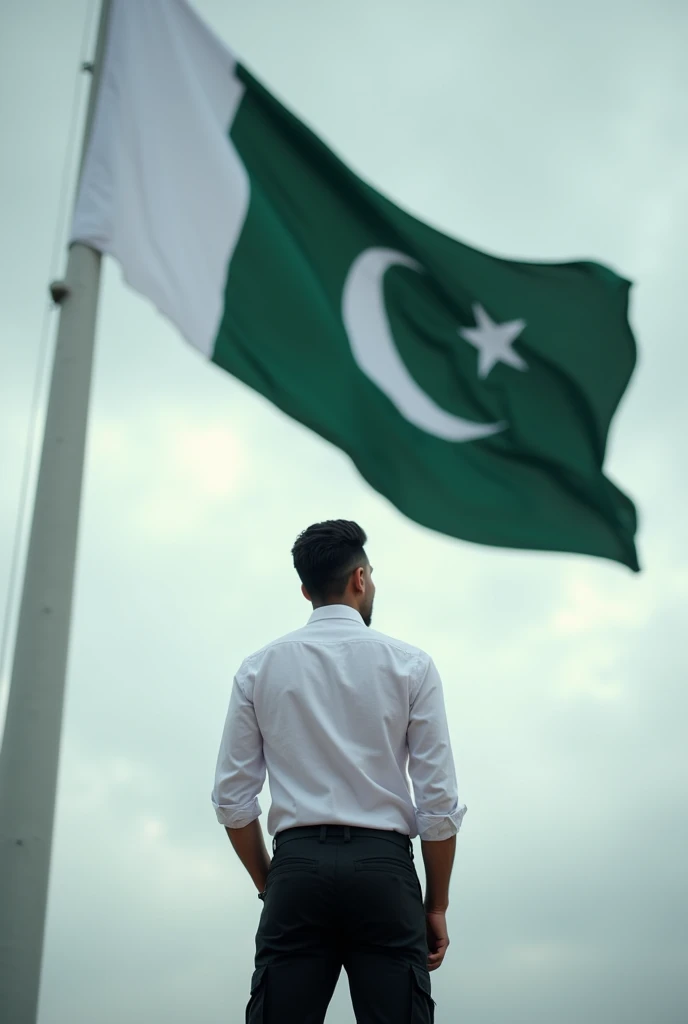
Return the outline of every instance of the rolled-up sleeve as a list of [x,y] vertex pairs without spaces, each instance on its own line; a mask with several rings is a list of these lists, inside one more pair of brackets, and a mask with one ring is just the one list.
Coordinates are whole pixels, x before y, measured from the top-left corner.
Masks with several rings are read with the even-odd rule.
[[421,659],[418,668],[419,680],[411,699],[407,737],[409,756],[409,773],[413,788],[416,810],[417,831],[422,840],[431,841],[445,840],[458,832],[467,809],[459,800],[456,775],[444,701],[441,679],[432,659],[426,657]]
[[228,710],[218,754],[214,786],[211,797],[218,821],[228,828],[242,828],[261,815],[261,811],[258,796],[264,784],[266,773],[262,737],[258,725],[253,704],[246,694],[240,671],[234,679]]

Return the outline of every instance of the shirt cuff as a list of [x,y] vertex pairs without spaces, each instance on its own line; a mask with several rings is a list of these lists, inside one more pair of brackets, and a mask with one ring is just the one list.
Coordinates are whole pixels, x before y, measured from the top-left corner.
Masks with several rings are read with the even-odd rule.
[[424,841],[440,841],[445,840],[458,833],[464,816],[467,810],[466,805],[460,805],[457,810],[448,815],[434,815],[417,812],[417,828],[419,837]]
[[213,802],[218,822],[224,826],[230,828],[243,828],[258,817],[262,813],[258,798],[254,798],[254,800],[249,804],[241,806],[227,805],[218,805]]

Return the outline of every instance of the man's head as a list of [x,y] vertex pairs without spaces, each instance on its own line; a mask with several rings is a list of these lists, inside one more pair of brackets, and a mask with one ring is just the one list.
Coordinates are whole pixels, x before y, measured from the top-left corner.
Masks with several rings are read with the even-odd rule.
[[372,578],[372,570],[364,549],[367,538],[365,532],[355,522],[343,520],[334,520],[312,525],[299,535],[292,549],[294,566],[302,582],[302,593],[316,608],[329,604],[346,604],[358,610],[367,626],[371,623],[375,588]]

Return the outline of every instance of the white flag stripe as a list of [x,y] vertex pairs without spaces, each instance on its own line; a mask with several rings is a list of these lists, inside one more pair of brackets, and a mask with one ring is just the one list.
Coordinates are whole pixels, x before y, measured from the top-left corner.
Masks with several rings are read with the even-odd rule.
[[183,0],[113,0],[102,82],[75,211],[71,238],[112,255],[120,262],[127,283],[150,299],[180,330],[186,339],[210,358],[223,309],[227,269],[245,221],[250,194],[247,172],[227,136],[245,90],[234,74],[236,59]]

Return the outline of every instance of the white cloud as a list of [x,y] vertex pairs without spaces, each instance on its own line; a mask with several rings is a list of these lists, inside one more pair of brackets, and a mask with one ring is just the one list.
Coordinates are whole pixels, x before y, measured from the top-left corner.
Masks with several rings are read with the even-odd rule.
[[103,492],[106,498],[124,506],[125,516],[118,524],[120,530],[160,544],[168,544],[190,539],[202,544],[204,531],[220,503],[235,501],[245,487],[246,471],[246,449],[224,420],[215,415],[200,417],[183,405],[165,407],[153,402],[152,409],[136,416],[99,419],[93,425],[89,449],[90,486]]

